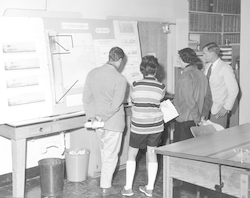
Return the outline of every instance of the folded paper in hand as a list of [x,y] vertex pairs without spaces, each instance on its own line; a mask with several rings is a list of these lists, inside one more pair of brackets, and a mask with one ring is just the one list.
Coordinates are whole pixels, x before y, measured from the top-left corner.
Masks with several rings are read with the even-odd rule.
[[176,109],[170,100],[169,99],[162,102],[161,103],[160,107],[162,112],[163,112],[163,116],[164,120],[165,123],[175,118],[179,115]]
[[90,121],[89,121],[85,123],[84,126],[86,128],[90,128],[94,129],[101,128],[104,126],[104,122],[94,121],[93,123]]

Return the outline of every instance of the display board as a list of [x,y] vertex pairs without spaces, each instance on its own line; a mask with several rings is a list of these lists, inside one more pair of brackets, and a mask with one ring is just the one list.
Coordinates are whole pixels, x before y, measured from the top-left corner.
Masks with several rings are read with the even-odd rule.
[[8,18],[2,17],[0,19],[0,23],[2,27],[0,33],[0,44],[1,48],[0,55],[0,60],[1,64],[0,71],[0,91],[1,95],[0,100],[0,124],[8,122],[27,119],[31,119],[38,116],[48,116],[52,114],[51,101],[52,103],[50,81],[47,58],[47,54],[45,42],[43,22],[42,18]]
[[2,17],[0,20],[4,27],[0,34],[1,38],[0,43],[2,47],[0,55],[1,62],[0,79],[0,89],[1,93],[0,104],[1,109],[0,114],[0,124],[69,113],[84,111],[82,103],[82,92],[86,77],[89,71],[94,68],[101,66],[108,61],[108,53],[111,48],[115,46],[120,46],[125,52],[127,59],[126,64],[121,72],[127,79],[129,84],[135,80],[142,78],[139,69],[139,65],[141,61],[141,53],[138,34],[137,21],[100,20],[88,19],[39,18],[28,18]]

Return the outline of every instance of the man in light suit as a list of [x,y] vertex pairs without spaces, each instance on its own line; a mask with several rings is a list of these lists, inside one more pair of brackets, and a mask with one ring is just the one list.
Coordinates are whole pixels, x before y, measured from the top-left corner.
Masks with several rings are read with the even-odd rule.
[[120,150],[122,136],[125,126],[125,115],[123,103],[124,101],[127,85],[127,81],[125,77],[117,71],[122,64],[125,55],[122,49],[118,47],[113,47],[109,53],[109,61],[101,67],[96,68],[89,72],[87,76],[83,92],[83,104],[87,119],[93,121],[96,119],[104,122],[104,127],[96,129],[96,133],[100,149],[102,166],[101,171],[100,186],[102,190],[102,194],[106,196],[119,193],[121,189],[115,189],[112,185],[112,179],[118,160],[118,154]]
[[204,72],[207,76],[209,78],[209,82],[211,90],[213,103],[211,110],[210,119],[211,121],[219,124],[225,128],[227,127],[228,114],[232,109],[239,91],[238,84],[236,80],[235,74],[231,66],[220,59],[219,55],[220,53],[220,48],[216,43],[212,42],[207,44],[203,48],[203,56],[207,63]]

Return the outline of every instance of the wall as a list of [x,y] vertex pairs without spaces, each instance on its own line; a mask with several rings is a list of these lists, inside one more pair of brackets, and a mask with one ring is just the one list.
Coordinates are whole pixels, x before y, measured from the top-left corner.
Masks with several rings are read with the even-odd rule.
[[[49,11],[72,12],[80,12],[83,18],[92,18],[96,19],[100,18],[104,19],[108,16],[120,16],[135,17],[139,17],[158,18],[156,19],[165,18],[172,18],[174,14],[173,4],[174,0],[159,0],[155,1],[149,0],[96,0],[74,0],[70,1],[66,0],[21,0],[23,1],[15,0],[1,0],[0,6],[1,10],[0,11],[1,15],[8,12],[8,10],[13,9],[23,9],[34,10]],[[140,12],[137,11],[140,10]]]
[[167,88],[169,93],[174,93],[174,71],[173,67],[175,64],[176,50],[186,47],[188,43],[188,4],[188,0],[159,0],[155,1],[149,0],[86,0],[76,0],[72,1],[64,0],[21,0],[23,1],[15,0],[0,0],[0,15],[5,16],[37,16],[41,15],[54,16],[65,16],[67,13],[67,17],[78,17],[98,19],[107,19],[105,18],[145,21],[170,22],[176,23],[176,25],[171,25],[171,32],[173,33],[168,34],[168,51],[167,58],[168,72],[166,82],[167,80]]
[[[112,19],[144,21],[169,22],[176,23],[176,25],[170,25],[171,32],[167,38],[168,49],[167,57],[167,86],[169,94],[174,92],[174,71],[175,59],[177,50],[187,46],[188,42],[187,40],[188,32],[188,0],[111,0],[70,0],[72,1],[64,0],[0,0],[0,16],[24,16],[37,17],[41,16],[79,18],[79,17],[97,19]],[[27,146],[28,156],[27,168],[32,167],[38,163],[29,162],[30,157],[35,149],[43,140],[36,140],[34,141],[29,141]],[[10,155],[11,151],[9,140],[5,139],[1,142],[7,141],[1,145],[5,151]],[[11,158],[9,158],[4,166],[9,168],[6,170],[2,169],[1,174],[11,171]],[[58,137],[59,141],[62,138]]]
[[[177,0],[173,3],[175,3],[174,9],[175,9],[174,13],[175,13],[176,22],[176,26],[173,26],[173,33],[169,35],[168,40],[168,46],[169,48],[168,53],[171,59],[172,63],[170,64],[173,66],[168,68],[168,72],[170,73],[167,77],[168,82],[168,86],[170,83],[172,85],[171,89],[173,94],[174,92],[174,87],[176,74],[175,76],[175,69],[177,66],[177,59],[178,55],[177,51],[188,46],[188,42],[189,20],[189,12],[188,14],[189,6],[189,2],[184,0]],[[167,90],[170,90],[169,86]]]
[[250,1],[248,0],[241,0],[241,35],[240,56],[240,86],[242,94],[239,105],[240,106],[239,111],[239,124],[249,123],[250,121],[250,91],[249,87],[250,81],[250,59],[249,52],[250,36],[249,38],[250,32],[249,19]]

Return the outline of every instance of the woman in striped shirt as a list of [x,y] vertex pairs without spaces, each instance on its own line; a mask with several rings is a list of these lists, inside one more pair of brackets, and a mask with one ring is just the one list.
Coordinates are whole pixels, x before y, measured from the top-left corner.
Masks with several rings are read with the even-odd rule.
[[132,115],[131,122],[131,130],[128,154],[128,159],[126,163],[126,185],[122,191],[122,195],[128,196],[132,196],[134,194],[132,188],[133,181],[136,167],[136,157],[139,149],[143,149],[147,148],[148,166],[148,184],[145,186],[140,186],[139,189],[142,192],[147,196],[151,197],[154,186],[156,176],[158,168],[157,156],[154,150],[157,147],[161,140],[161,136],[164,129],[163,115],[160,108],[160,103],[165,95],[166,89],[165,85],[159,82],[155,77],[157,70],[159,66],[157,59],[153,56],[144,56],[140,65],[140,70],[143,75],[143,79],[133,82],[131,86]]

